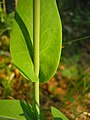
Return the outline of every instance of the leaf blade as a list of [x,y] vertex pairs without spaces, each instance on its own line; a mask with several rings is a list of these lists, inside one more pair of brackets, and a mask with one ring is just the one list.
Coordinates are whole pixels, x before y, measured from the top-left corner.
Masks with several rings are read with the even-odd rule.
[[51,112],[53,116],[54,120],[69,120],[64,114],[54,107],[51,107]]
[[43,83],[48,81],[55,73],[59,63],[61,51],[62,41],[62,27],[61,22],[57,8],[55,0],[49,0],[51,1],[46,0],[42,0],[41,3],[41,29],[40,46],[40,82],[42,82]]
[[11,34],[10,49],[12,56],[13,61],[15,65],[19,68],[20,71],[27,79],[33,81],[31,82],[35,82],[39,80],[38,79],[35,73],[34,72],[33,57],[33,49],[32,42],[30,38],[30,35],[26,26],[22,19],[19,14],[20,12],[21,4],[21,2],[23,6],[24,5],[22,1],[20,1],[20,4],[15,15],[14,23],[13,24],[13,28]]
[[[41,0],[41,23],[40,30],[41,28],[40,37],[40,68],[39,81],[42,83],[44,83],[48,81],[55,73],[57,69],[59,62],[61,53],[62,39],[62,27],[61,22],[57,8],[56,1],[54,0],[49,0],[51,1],[45,0]],[[15,29],[12,35],[12,39],[15,39],[13,40],[11,40],[11,49],[12,56],[16,65],[21,71],[21,73],[24,73],[24,76],[29,79],[31,79],[32,82],[35,82],[39,79],[35,76],[34,71],[33,60],[30,54],[33,53],[33,50],[30,50],[31,52],[29,55],[29,49],[26,48],[29,47],[24,44],[26,44],[24,40],[25,37],[24,36],[19,29],[20,29],[17,24],[16,25],[14,20],[14,25],[17,32],[18,29],[19,33],[19,34],[16,35],[19,36],[18,41],[18,43],[16,39],[18,38],[15,35]],[[17,12],[22,19],[23,23],[24,23],[29,35],[31,38],[31,46],[33,46],[33,1],[26,0],[24,4],[24,1],[20,1],[18,7]],[[21,45],[17,47],[17,49],[16,51],[14,45],[19,45],[20,43]],[[22,64],[19,56],[21,56],[21,58],[23,61]],[[26,55],[24,51],[24,53],[21,52],[26,50]],[[16,55],[19,51],[20,55]],[[22,59],[26,59],[27,60],[24,60]],[[22,41],[20,40],[21,38],[22,40]],[[21,50],[21,51],[19,50],[20,48]],[[24,10],[24,15],[23,13]],[[17,59],[15,58],[18,57]],[[24,67],[23,65],[24,62]],[[14,52],[13,50],[14,48]],[[17,38],[14,38],[15,37]],[[13,44],[12,42],[13,41]]]
[[25,120],[26,119],[22,116],[19,115],[23,112],[20,106],[20,104],[18,100],[0,100],[0,117],[4,119],[10,119],[8,120],[12,119],[19,120],[17,119],[21,120]]

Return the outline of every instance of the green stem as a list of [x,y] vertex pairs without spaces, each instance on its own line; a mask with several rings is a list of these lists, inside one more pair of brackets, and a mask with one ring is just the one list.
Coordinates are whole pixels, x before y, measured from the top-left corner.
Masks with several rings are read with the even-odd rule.
[[[39,47],[40,33],[40,0],[33,0],[33,36],[34,44],[33,42],[34,46],[34,69],[37,76],[38,78],[39,76]],[[35,103],[37,118],[37,120],[41,120],[39,118],[40,114],[39,103],[39,82],[38,80],[35,84]]]

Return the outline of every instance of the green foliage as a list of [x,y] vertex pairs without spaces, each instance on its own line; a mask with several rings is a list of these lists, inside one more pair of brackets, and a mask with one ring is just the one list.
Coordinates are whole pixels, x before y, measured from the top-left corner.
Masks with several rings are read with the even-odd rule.
[[5,21],[4,19],[4,22],[1,22],[0,20],[0,36],[4,34],[6,31],[10,32],[11,30],[14,17],[14,12],[13,12],[8,15],[5,14],[4,17]]
[[16,119],[23,120],[35,120],[36,118],[35,111],[34,107],[33,107],[27,103],[23,102],[24,101],[12,100],[1,100],[0,103],[0,118],[2,118],[2,120],[10,120],[8,119],[13,120],[18,120]]
[[40,48],[40,82],[45,82],[49,80],[54,74],[57,68],[59,63],[61,50],[62,42],[62,29],[60,20],[58,12],[56,6],[55,0],[49,0],[51,1],[46,0],[45,2],[45,0],[41,0],[41,31]]
[[23,112],[22,116],[25,116],[26,120],[35,120],[36,118],[35,110],[34,107],[33,107],[27,103],[26,103],[22,101],[20,101],[20,102]]
[[[20,104],[23,111],[23,115],[22,113],[21,116],[24,116],[26,120],[37,120],[36,111],[35,105],[34,104],[30,105],[30,104],[26,102],[20,101]],[[40,115],[40,120],[44,120],[43,115],[41,110]]]
[[[58,66],[60,57],[61,47],[61,41],[62,37],[61,33],[62,31],[61,24],[58,12],[56,5],[55,0],[47,1],[49,0],[45,0],[41,1],[41,21],[40,44],[40,74],[39,81],[43,83],[48,81],[54,74]],[[33,59],[33,8],[32,1],[26,0],[26,4],[25,5],[24,1],[20,1],[18,5],[17,12],[15,15],[15,18],[13,28],[11,35],[11,52],[13,60],[16,65],[20,70],[20,72],[24,74],[24,76],[33,82],[37,81],[38,79],[35,74],[34,72]],[[28,7],[26,6],[29,5]],[[22,9],[23,6],[23,11]],[[24,10],[24,15],[23,13]]]
[[15,118],[7,117],[2,116],[1,115],[0,120],[17,120]]
[[[28,103],[22,101],[14,100],[0,100],[0,120],[37,120],[36,115],[35,105],[32,105],[32,106]],[[40,119],[43,120],[43,118],[44,117],[40,116]]]
[[[24,1],[19,1],[18,7],[16,12],[15,14],[13,28],[11,34],[11,47],[10,47],[13,60],[15,64],[20,71],[27,79],[32,81],[33,82],[39,81],[42,83],[47,82],[54,74],[58,66],[60,58],[62,41],[61,42],[62,36],[62,28],[60,19],[58,11],[55,0],[49,0],[51,1],[45,0],[41,0],[41,4],[40,11],[41,12],[40,17],[40,57],[40,75],[38,79],[34,71],[33,50],[33,0],[29,1],[29,0]],[[0,101],[0,116],[4,119],[8,119],[8,117],[11,117],[11,119],[16,119],[25,120],[23,119],[29,120],[33,120],[37,119],[38,120],[37,113],[38,113],[37,109],[33,107],[26,103],[17,101],[7,101],[3,100],[5,101]],[[24,15],[23,13],[24,10]],[[28,4],[28,8],[27,6]]]
[[[14,22],[13,29],[12,28],[11,37],[11,51],[13,59],[15,64],[20,70],[20,72],[22,72],[26,78],[27,77],[29,79],[30,79],[34,82],[38,80],[38,79],[35,74],[34,72],[34,68],[32,60],[30,54],[32,51],[32,45],[31,40],[29,36],[29,34],[25,25],[24,22],[23,22],[18,14],[17,12],[15,15],[15,19],[17,20],[17,24],[15,20]],[[22,28],[21,30],[19,27],[20,25]],[[16,30],[16,35],[15,33]],[[23,34],[24,32],[24,36]]]
[[2,8],[2,2],[0,0],[0,22],[4,22],[4,12]]
[[69,120],[64,114],[54,107],[51,107],[51,112],[53,116],[54,120]]
[[[6,120],[4,119],[8,120],[10,117],[11,119],[11,120],[15,119],[16,120],[16,119],[21,120],[25,120],[25,118],[19,114],[22,114],[23,112],[20,106],[20,104],[18,100],[0,100],[0,117],[5,118],[1,120]],[[7,117],[8,119],[6,119]]]

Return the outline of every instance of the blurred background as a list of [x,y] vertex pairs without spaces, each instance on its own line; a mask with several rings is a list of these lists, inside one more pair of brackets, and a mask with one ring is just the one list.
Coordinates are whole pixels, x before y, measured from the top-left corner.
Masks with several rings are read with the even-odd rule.
[[[52,105],[56,107],[62,111],[70,120],[82,120],[83,118],[86,120],[90,120],[90,0],[56,0],[58,7],[59,12],[61,17],[63,30],[63,38],[62,53],[60,63],[57,71],[55,75],[48,83],[44,84],[40,84],[40,91],[41,103],[42,109],[47,111],[46,116],[47,120],[52,120],[52,118],[50,114],[50,106]],[[28,81],[22,76],[18,70],[14,65],[12,61],[9,48],[10,44],[10,33],[12,29],[12,25],[17,2],[17,0],[0,0],[0,99],[19,99],[26,100],[30,102],[32,101],[33,84]]]

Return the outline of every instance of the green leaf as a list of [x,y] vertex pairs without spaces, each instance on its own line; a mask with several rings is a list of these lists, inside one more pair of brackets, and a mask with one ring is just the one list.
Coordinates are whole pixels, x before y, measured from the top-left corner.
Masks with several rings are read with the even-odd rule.
[[51,107],[51,112],[53,116],[54,120],[69,120],[64,114],[54,107]]
[[0,120],[17,120],[14,118],[6,117],[2,116],[1,118],[0,116]]
[[23,113],[22,109],[20,105],[20,102],[17,100],[0,100],[0,117],[1,119],[0,120],[25,120],[25,117],[21,116],[22,112]]
[[12,31],[11,34],[11,43],[10,48],[13,60],[15,64],[22,74],[29,80],[30,80],[34,82],[38,80],[38,78],[36,76],[34,72],[34,68],[32,60],[33,60],[33,52],[32,43],[27,29],[24,23],[18,13],[16,11],[15,15],[15,18]]
[[40,82],[47,82],[55,73],[59,63],[61,51],[62,41],[62,29],[61,22],[57,7],[56,2],[56,0],[41,0],[41,27],[40,48]]
[[[61,51],[62,41],[62,29],[61,22],[58,11],[56,3],[56,0],[41,0],[41,17],[40,35],[40,74],[39,79],[41,83],[47,82],[50,78],[54,75],[59,63]],[[11,52],[13,60],[16,65],[24,76],[30,80],[34,82],[38,80],[34,72],[33,57],[33,0],[24,0],[26,1],[20,0],[18,6],[17,11],[15,15],[15,18],[13,26],[13,30],[11,34]]]
[[35,120],[36,118],[35,112],[33,107],[27,103],[26,103],[22,101],[20,101],[20,102],[23,112],[22,116],[25,116],[26,120]]

